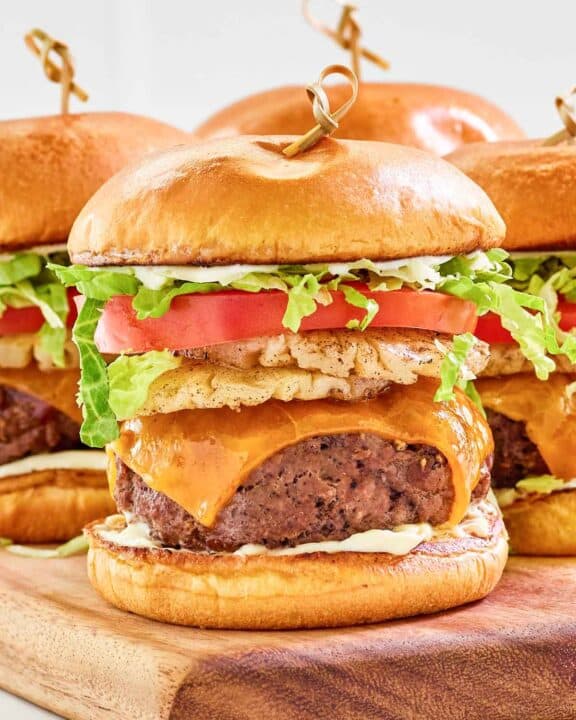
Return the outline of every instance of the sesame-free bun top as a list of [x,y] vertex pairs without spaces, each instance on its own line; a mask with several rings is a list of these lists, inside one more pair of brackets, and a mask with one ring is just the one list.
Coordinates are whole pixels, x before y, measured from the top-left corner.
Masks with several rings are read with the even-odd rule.
[[552,250],[576,248],[576,144],[564,143],[552,146],[544,146],[540,140],[518,142],[480,143],[466,146],[446,157],[484,188],[500,212],[507,226],[507,233],[503,246],[511,250]]
[[453,165],[422,151],[384,143],[324,139],[312,148],[290,159],[281,152],[294,138],[245,136],[175,148],[152,156],[116,175],[97,192],[80,213],[70,234],[69,249],[73,263],[95,265],[118,264],[246,264],[350,261],[365,257],[377,260],[436,254],[454,254],[499,246],[505,230],[502,220],[484,192]]
[[13,120],[0,122],[0,249],[7,250],[42,244],[65,242],[75,217],[92,194],[109,178],[124,166],[149,152],[186,142],[190,135],[169,125],[144,117],[120,113],[88,113]]
[[[412,146],[441,155],[447,154],[465,143],[506,139],[517,139],[526,137],[519,126],[501,109],[479,96],[451,88],[422,84],[362,83],[355,104],[341,120],[335,137],[346,139],[375,140]],[[310,104],[303,87],[289,86],[270,90],[245,98],[219,111],[196,129],[193,135],[202,140],[244,134],[302,134],[310,128],[312,115]],[[326,87],[332,111],[342,104],[350,95],[350,86],[342,84]]]

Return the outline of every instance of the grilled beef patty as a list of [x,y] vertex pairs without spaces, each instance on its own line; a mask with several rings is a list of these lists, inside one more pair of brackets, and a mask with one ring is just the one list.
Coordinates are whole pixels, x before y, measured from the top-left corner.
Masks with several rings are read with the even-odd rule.
[[513,488],[518,481],[529,476],[547,474],[549,470],[537,447],[529,438],[526,433],[525,422],[515,421],[500,413],[486,409],[487,419],[493,433],[495,443],[494,462],[492,470],[492,485],[497,488]]
[[[152,535],[168,546],[202,550],[231,552],[248,543],[262,544],[270,548],[329,540],[341,540],[355,533],[377,528],[385,529],[408,523],[428,522],[436,526],[447,520],[453,503],[451,472],[445,457],[432,447],[385,440],[375,434],[349,433],[336,435],[325,435],[304,440],[278,452],[253,471],[220,513],[213,527],[205,528],[174,501],[154,490],[118,459],[115,498],[120,511],[128,511],[151,527]],[[483,498],[490,485],[489,458],[475,494]]]
[[40,400],[10,387],[0,385],[0,465],[31,455],[54,451],[73,449],[81,446],[79,438],[79,425],[67,416]]

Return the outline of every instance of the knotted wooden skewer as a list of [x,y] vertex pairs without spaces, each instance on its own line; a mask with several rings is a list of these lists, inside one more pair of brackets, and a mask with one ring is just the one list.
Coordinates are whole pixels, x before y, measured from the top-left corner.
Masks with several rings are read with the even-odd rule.
[[353,70],[357,77],[361,78],[360,58],[363,57],[384,70],[389,69],[390,63],[373,52],[361,46],[360,41],[362,30],[357,18],[357,6],[347,3],[339,3],[342,7],[341,15],[336,29],[332,29],[312,15],[309,6],[309,0],[303,0],[302,11],[305,18],[311,26],[338,44],[341,48],[350,51]]
[[576,86],[574,86],[566,97],[558,96],[555,101],[557,109],[564,126],[564,128],[546,139],[542,144],[546,146],[556,145],[565,142],[574,142],[576,138]]
[[[339,121],[348,111],[355,101],[358,93],[358,80],[355,74],[350,68],[340,65],[331,65],[324,68],[316,82],[306,87],[306,92],[312,104],[312,112],[317,124],[303,136],[285,148],[283,152],[287,157],[292,157],[317,143],[322,138],[330,135],[339,127]],[[339,107],[335,111],[331,112],[328,98],[322,84],[327,77],[336,74],[341,75],[349,81],[352,89],[351,96]]]
[[[70,94],[74,94],[80,101],[84,102],[88,100],[88,94],[79,86],[73,80],[75,72],[73,60],[67,45],[53,38],[41,29],[32,29],[24,38],[27,46],[41,61],[42,67],[47,78],[51,81],[61,85],[61,114],[68,114]],[[53,52],[63,61],[61,67],[55,64],[50,56]]]

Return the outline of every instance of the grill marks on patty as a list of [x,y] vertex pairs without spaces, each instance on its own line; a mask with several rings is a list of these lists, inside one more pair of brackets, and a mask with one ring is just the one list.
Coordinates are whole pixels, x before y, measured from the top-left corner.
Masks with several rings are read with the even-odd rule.
[[72,449],[80,447],[79,434],[79,425],[67,416],[41,400],[7,386],[0,385],[0,465],[31,455],[48,452]]
[[526,432],[525,422],[515,421],[502,414],[486,408],[487,419],[494,436],[495,445],[494,462],[492,472],[492,482],[495,488],[510,488],[515,486],[517,482],[529,476],[536,476],[549,473],[548,467],[535,444],[531,441]]
[[[373,529],[385,529],[408,523],[428,522],[437,526],[448,519],[453,502],[451,472],[445,457],[432,447],[386,440],[374,434],[350,433],[337,435],[324,435],[304,440],[278,452],[253,471],[219,515],[214,526],[209,529],[201,525],[177,503],[147,485],[117,458],[118,473],[115,496],[120,510],[130,512],[150,526],[153,536],[169,546],[201,550],[230,552],[247,543],[263,544],[271,548],[328,540],[341,540],[355,533]],[[487,466],[477,492],[483,496],[489,487],[489,469]]]

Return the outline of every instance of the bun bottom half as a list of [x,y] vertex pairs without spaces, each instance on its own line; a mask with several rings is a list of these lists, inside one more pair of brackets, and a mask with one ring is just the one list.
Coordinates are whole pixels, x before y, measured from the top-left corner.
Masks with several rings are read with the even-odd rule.
[[105,473],[92,471],[58,469],[31,473],[0,480],[0,537],[8,538],[17,544],[56,543],[64,542],[80,534],[84,526],[105,514],[114,512],[115,504],[110,495]]
[[102,537],[95,522],[85,530],[89,540],[88,570],[91,583],[104,599],[120,609],[163,622],[208,628],[235,629],[286,629],[332,627],[371,623],[443,610],[477,600],[487,595],[500,579],[508,554],[507,535],[500,517],[494,516],[488,538],[456,537],[423,543],[407,555],[397,556],[381,553],[317,553],[293,556],[255,556],[217,555],[162,548],[121,546]]
[[507,507],[503,508],[503,515],[510,537],[510,548],[513,553],[523,555],[576,556],[576,490],[567,490],[536,498],[519,500]]

